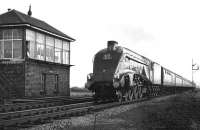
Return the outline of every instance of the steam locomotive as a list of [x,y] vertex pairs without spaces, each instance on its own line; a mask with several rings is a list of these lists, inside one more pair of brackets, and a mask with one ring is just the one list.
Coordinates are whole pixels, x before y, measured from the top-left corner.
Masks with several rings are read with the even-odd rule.
[[108,41],[107,48],[103,49],[96,53],[93,63],[93,73],[87,74],[87,81],[85,87],[93,92],[94,92],[94,97],[96,100],[101,99],[118,99],[119,101],[128,100],[133,100],[145,97],[145,96],[149,97],[150,96],[156,96],[165,93],[174,93],[191,89],[195,88],[195,84],[179,75],[158,64],[143,56],[124,47],[118,46],[118,43],[115,41]]

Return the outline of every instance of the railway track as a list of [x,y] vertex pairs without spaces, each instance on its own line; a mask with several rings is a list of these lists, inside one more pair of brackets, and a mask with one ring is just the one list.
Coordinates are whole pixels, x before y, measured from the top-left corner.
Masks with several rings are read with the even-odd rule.
[[44,100],[37,98],[39,99],[34,99],[34,102],[18,103],[8,104],[4,105],[0,105],[0,113],[10,112],[26,110],[40,108],[44,108],[56,106],[60,106],[68,104],[79,103],[88,101],[92,101],[93,100],[92,97],[79,97],[75,98],[64,97],[60,98],[47,98]]
[[[155,98],[156,96],[152,97],[139,99],[136,100],[123,102],[111,102],[113,101],[99,102],[97,103],[90,99],[91,98],[86,99],[91,101],[83,101],[83,99],[81,103],[73,102],[75,103],[61,105],[49,106],[37,108],[26,109],[13,111],[9,111],[1,113],[0,114],[0,129],[9,130],[13,128],[15,129],[18,128],[30,127],[34,125],[43,124],[47,122],[50,122],[57,119],[67,118],[67,117],[83,115],[84,114],[94,112],[100,110],[117,106],[122,105],[128,104],[150,100],[151,98]],[[77,98],[76,100],[80,101],[81,100]]]
[[33,125],[40,124],[47,122],[49,122],[53,120],[58,119],[74,116],[82,115],[83,114],[92,112],[116,106],[127,104],[144,101],[144,100],[148,100],[146,98],[145,99],[141,99],[133,101],[121,102],[123,103],[117,102],[110,102],[110,101],[98,103],[90,102],[79,103],[66,105],[60,106],[56,106],[44,108],[31,109],[27,110],[18,111],[10,112],[0,113],[0,128],[3,129],[19,128],[24,127],[29,127]]
[[21,126],[25,124],[28,124],[37,123],[37,121],[42,122],[50,118],[58,118],[69,110],[73,109],[77,109],[87,107],[93,105],[93,102],[86,102],[84,103],[79,103],[67,105],[42,108],[33,109],[20,111],[11,112],[1,113],[0,116],[0,126],[2,127],[13,126],[11,127]]

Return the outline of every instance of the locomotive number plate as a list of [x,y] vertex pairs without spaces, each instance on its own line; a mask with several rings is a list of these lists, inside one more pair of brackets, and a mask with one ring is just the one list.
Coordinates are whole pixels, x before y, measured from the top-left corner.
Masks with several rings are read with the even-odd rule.
[[112,58],[111,54],[109,52],[107,55],[106,53],[103,57],[103,60],[111,60]]

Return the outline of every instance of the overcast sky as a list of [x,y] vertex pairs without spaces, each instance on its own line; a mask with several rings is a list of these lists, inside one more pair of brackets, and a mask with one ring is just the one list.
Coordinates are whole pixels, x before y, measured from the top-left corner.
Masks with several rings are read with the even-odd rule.
[[[119,42],[119,45],[126,47],[140,54],[145,56],[184,77],[191,80],[191,71],[192,57],[194,62],[200,64],[200,1],[186,0],[169,0],[165,1],[157,0],[6,0],[1,1],[0,14],[5,13],[8,8],[15,9],[24,13],[27,13],[30,3],[32,7],[32,16],[46,22],[77,40],[71,44],[71,64],[76,65],[71,68],[71,86],[83,87],[88,73],[92,72],[92,60],[95,53],[106,46],[108,40],[115,40]],[[194,80],[200,83],[200,70],[194,73]]]

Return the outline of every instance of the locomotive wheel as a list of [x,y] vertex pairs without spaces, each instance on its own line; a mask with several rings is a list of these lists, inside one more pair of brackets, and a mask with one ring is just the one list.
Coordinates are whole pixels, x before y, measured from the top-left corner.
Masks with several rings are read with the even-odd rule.
[[142,98],[143,97],[142,88],[141,86],[137,86],[139,87],[138,90],[138,94],[139,98]]
[[129,91],[125,93],[125,101],[129,101]]
[[132,89],[130,90],[129,90],[128,94],[129,92],[129,99],[131,102],[134,98],[134,93]]
[[134,88],[134,98],[137,99],[138,99],[138,93],[139,95],[138,91],[138,87],[137,84]]
[[118,98],[119,103],[120,102],[124,101],[123,100],[122,92],[120,91],[116,92],[119,94],[117,94]]

